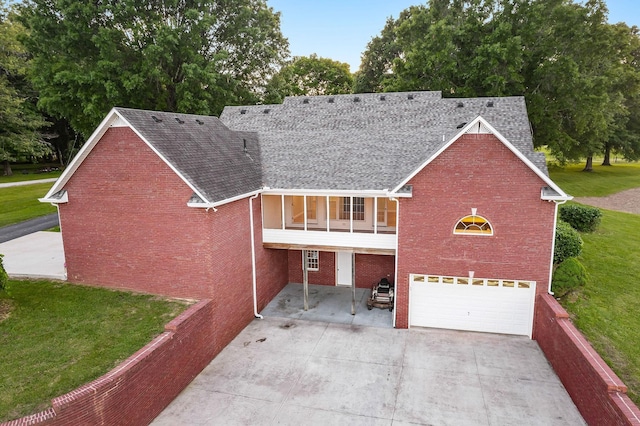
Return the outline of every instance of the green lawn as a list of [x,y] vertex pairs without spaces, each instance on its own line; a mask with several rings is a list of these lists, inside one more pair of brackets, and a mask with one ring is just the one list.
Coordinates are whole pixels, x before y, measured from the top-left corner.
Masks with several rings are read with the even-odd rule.
[[156,297],[46,281],[10,281],[7,292],[0,292],[0,359],[2,363],[0,370],[0,422],[43,410],[48,407],[52,398],[66,393],[104,374],[141,348],[164,330],[163,326],[185,309],[187,304],[163,300]]
[[2,208],[0,211],[0,227],[56,212],[56,208],[50,204],[38,202],[38,198],[42,198],[46,194],[53,184],[51,183],[43,183],[23,186],[0,188],[0,204]]
[[[636,404],[640,404],[640,286],[640,215],[636,215],[605,210],[601,225],[595,233],[581,235],[584,241],[583,252],[580,259],[590,275],[587,285],[560,301],[570,314],[575,325],[582,331],[598,352],[626,384],[629,388],[629,395]],[[592,173],[581,172],[582,165],[569,166],[564,169],[550,168],[552,179],[573,196],[602,196],[640,186],[640,163],[620,163],[610,167],[595,166]]]
[[590,277],[586,286],[561,302],[571,315],[574,324],[582,331],[598,352],[626,384],[629,388],[629,395],[636,404],[640,404],[640,233],[640,215],[636,215],[605,210],[600,228],[594,234],[582,234],[584,245],[581,260],[587,269]]
[[52,171],[54,172],[40,173],[28,173],[30,174],[15,173],[11,176],[0,176],[0,183],[6,183],[15,182],[36,180],[43,179],[57,178],[61,175],[62,171]]
[[563,168],[552,166],[549,167],[550,174],[553,180],[566,192],[575,197],[581,197],[594,196],[598,197],[608,195],[632,188],[640,187],[640,162],[628,163],[617,163],[612,166],[607,166],[593,165],[594,172],[581,172],[585,164],[580,164],[568,165]]

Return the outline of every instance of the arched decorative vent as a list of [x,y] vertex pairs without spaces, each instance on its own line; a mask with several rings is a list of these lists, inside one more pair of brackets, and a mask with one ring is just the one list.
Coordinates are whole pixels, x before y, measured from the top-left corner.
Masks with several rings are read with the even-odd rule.
[[493,235],[493,227],[487,219],[478,215],[475,208],[472,209],[472,214],[461,218],[457,223],[454,229],[454,234],[488,235],[489,236]]

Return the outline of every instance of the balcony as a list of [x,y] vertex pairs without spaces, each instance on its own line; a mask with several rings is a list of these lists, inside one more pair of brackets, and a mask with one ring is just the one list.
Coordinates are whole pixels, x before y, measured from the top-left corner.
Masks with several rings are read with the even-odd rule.
[[263,244],[267,247],[281,248],[304,247],[312,247],[328,250],[351,249],[362,252],[395,252],[396,244],[396,202],[384,197],[270,195],[262,195],[263,225]]

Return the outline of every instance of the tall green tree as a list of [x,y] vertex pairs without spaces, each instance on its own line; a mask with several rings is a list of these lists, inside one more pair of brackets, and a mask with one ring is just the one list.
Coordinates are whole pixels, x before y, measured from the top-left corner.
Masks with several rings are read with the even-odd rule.
[[326,58],[322,58],[312,53],[310,57],[303,56],[295,57],[273,76],[266,88],[265,103],[281,103],[285,96],[309,96],[343,94],[350,93],[353,85],[353,77],[350,71],[349,64],[336,61]]
[[110,108],[116,105],[139,108],[192,113],[219,114],[225,105],[256,102],[267,81],[288,55],[288,43],[281,33],[279,15],[262,0],[237,0],[232,2],[221,0],[134,0],[87,2],[60,0],[25,0],[21,15],[24,23],[30,32],[24,42],[34,57],[32,80],[40,95],[39,105],[51,116],[68,119],[75,131],[88,136]]
[[637,121],[637,88],[638,68],[633,65],[637,32],[607,24],[607,5],[601,0],[589,0],[582,4],[569,0],[430,0],[426,6],[411,7],[402,12],[397,20],[389,20],[379,37],[372,39],[362,57],[363,61],[356,77],[356,91],[383,90],[441,90],[446,97],[525,95],[537,146],[547,145],[561,161],[588,158],[586,170],[591,168],[591,156],[614,149],[625,154],[626,158],[634,158],[637,146],[633,132]]
[[21,161],[33,161],[50,153],[50,146],[41,139],[40,129],[45,126],[45,122],[41,115],[36,111],[33,100],[34,95],[26,79],[26,75],[28,64],[28,55],[24,48],[18,40],[18,37],[25,34],[25,28],[17,22],[15,13],[9,8],[4,0],[0,0],[0,161],[3,165],[3,175],[12,175],[10,162]]
[[629,27],[622,22],[610,27],[612,40],[612,44],[615,55],[619,60],[614,63],[614,70],[611,74],[613,79],[612,92],[624,97],[623,108],[616,118],[611,137],[605,143],[603,161],[602,165],[611,165],[610,157],[613,151],[627,160],[634,161],[640,159],[640,30],[636,27]]
[[420,11],[425,6],[413,6],[401,12],[398,19],[388,18],[384,27],[379,36],[375,36],[368,44],[361,56],[361,64],[359,69],[354,76],[354,82],[353,93],[371,93],[387,91],[387,84],[386,78],[392,74],[394,60],[400,57],[402,50],[397,39],[397,28],[406,20],[411,16],[412,12]]

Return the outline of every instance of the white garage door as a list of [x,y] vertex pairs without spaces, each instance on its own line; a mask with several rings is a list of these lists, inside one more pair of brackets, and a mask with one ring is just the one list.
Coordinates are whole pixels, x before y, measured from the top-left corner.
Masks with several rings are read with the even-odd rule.
[[536,283],[534,281],[441,276],[412,274],[410,278],[410,326],[419,326],[463,330],[531,336]]

